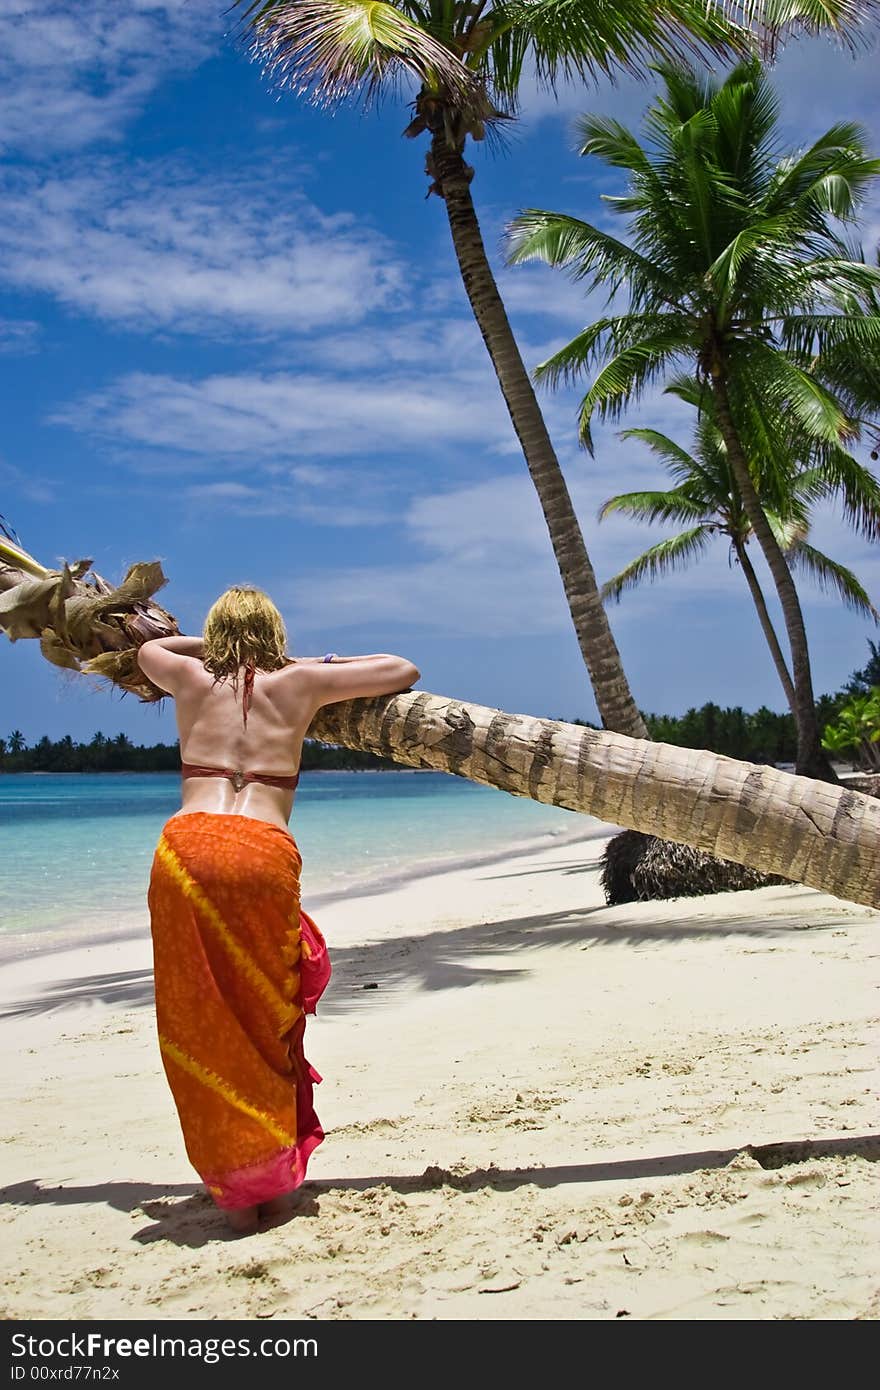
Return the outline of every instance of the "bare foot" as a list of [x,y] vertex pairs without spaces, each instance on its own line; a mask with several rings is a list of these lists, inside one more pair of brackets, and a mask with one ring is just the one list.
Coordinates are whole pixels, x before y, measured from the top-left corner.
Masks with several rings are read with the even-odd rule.
[[229,1226],[238,1234],[252,1234],[258,1229],[259,1209],[256,1205],[235,1209],[227,1209],[226,1216]]
[[261,1217],[270,1218],[287,1215],[291,1212],[295,1201],[295,1196],[294,1192],[287,1192],[260,1204],[259,1213]]

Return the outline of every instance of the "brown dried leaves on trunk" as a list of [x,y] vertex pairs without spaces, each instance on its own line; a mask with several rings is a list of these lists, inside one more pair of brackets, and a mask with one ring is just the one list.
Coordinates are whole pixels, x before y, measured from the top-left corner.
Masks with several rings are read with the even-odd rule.
[[151,599],[168,582],[158,562],[132,564],[121,583],[114,587],[97,574],[89,573],[91,561],[85,559],[52,571],[33,563],[33,574],[4,556],[0,561],[0,627],[12,641],[38,638],[43,655],[55,666],[104,677],[144,702],[156,702],[166,694],[143,674],[137,662],[137,648],[151,638],[174,635],[179,631],[175,618]]

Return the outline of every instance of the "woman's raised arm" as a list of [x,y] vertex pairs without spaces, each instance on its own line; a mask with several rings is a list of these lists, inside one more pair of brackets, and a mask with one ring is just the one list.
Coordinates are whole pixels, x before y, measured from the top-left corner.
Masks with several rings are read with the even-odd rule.
[[310,663],[317,706],[355,698],[366,698],[386,694],[400,693],[411,688],[420,677],[420,670],[408,659],[392,654],[375,654],[355,656],[340,656],[332,653],[332,658]]

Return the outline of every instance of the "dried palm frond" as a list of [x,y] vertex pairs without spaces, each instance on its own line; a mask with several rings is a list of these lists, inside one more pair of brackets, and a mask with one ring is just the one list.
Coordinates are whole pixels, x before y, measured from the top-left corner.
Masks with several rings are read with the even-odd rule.
[[175,618],[151,599],[168,582],[158,562],[132,564],[120,584],[113,586],[91,570],[92,560],[83,559],[54,570],[44,566],[10,538],[0,541],[0,628],[11,641],[38,638],[43,655],[56,666],[102,677],[147,703],[164,699],[165,693],[144,675],[137,662],[137,649],[147,640],[180,632]]
[[619,833],[608,842],[602,857],[601,885],[608,905],[696,896],[750,889],[783,883],[787,880],[712,855],[681,843],[666,841],[659,837],[628,829]]

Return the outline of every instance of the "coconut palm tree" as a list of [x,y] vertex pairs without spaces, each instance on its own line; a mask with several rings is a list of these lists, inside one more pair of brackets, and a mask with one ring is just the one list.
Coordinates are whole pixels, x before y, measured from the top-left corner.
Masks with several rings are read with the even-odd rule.
[[[685,51],[743,51],[750,36],[726,18],[722,6],[700,0],[622,0],[604,8],[566,0],[291,0],[235,0],[253,53],[274,86],[306,94],[327,107],[351,98],[383,96],[407,79],[414,85],[413,118],[404,133],[411,138],[427,134],[430,144],[425,165],[431,192],[443,201],[465,290],[491,359],[543,511],[577,637],[604,726],[638,737],[647,737],[647,730],[626,679],[570,494],[491,270],[471,192],[474,169],[464,159],[467,140],[482,141],[515,116],[520,85],[530,62],[538,80],[551,86],[558,77],[590,79],[603,72],[642,71],[648,58]],[[845,28],[855,21],[859,6],[847,2],[833,13],[808,0],[818,25]],[[798,24],[802,0],[788,0],[783,25]]]
[[[853,791],[709,753],[642,740],[578,725],[509,713],[424,692],[414,691],[391,697],[350,701],[323,707],[311,725],[307,736],[323,743],[376,753],[411,766],[446,771],[510,793],[587,814],[860,903],[880,908],[880,801]],[[134,598],[134,588],[166,582],[158,564],[135,565],[109,604],[79,564],[50,571],[17,546],[0,541],[0,624],[11,637],[37,639],[51,661],[65,648],[69,658],[64,665],[104,677],[146,702],[161,699],[164,692],[135,676],[137,647],[149,636],[176,634],[177,623],[147,597]],[[104,649],[104,655],[84,656],[83,652]]]
[[[646,579],[652,580],[681,569],[704,553],[716,536],[725,536],[746,581],[790,709],[795,710],[795,692],[788,667],[771,619],[761,585],[747,551],[753,531],[733,476],[723,439],[707,407],[698,419],[692,454],[664,433],[646,427],[623,430],[622,439],[638,439],[645,443],[675,480],[672,489],[623,493],[606,500],[599,509],[600,520],[617,513],[648,522],[683,523],[687,529],[652,546],[602,586],[603,598],[619,600],[623,593]],[[756,472],[756,483],[765,515],[791,568],[807,571],[823,588],[835,589],[846,605],[879,623],[880,616],[857,577],[845,566],[808,543],[810,509],[815,501],[838,491],[821,464],[796,469],[786,480],[772,473],[766,485]],[[859,510],[870,535],[880,528],[880,486],[871,473],[849,456],[847,463],[849,511]],[[700,400],[699,383],[687,380],[667,388],[688,401]],[[775,496],[768,491],[775,484]]]
[[591,449],[593,418],[614,419],[673,370],[697,371],[712,409],[754,538],[763,552],[779,595],[791,656],[798,735],[798,772],[835,780],[820,743],[803,615],[788,562],[761,504],[752,465],[760,458],[762,480],[790,469],[790,423],[832,457],[859,436],[860,422],[843,393],[816,371],[823,359],[876,355],[880,346],[880,314],[866,310],[866,301],[880,283],[880,271],[861,260],[842,239],[872,181],[880,175],[880,161],[867,155],[865,134],[854,124],[836,124],[805,151],[778,156],[778,102],[757,60],[739,64],[720,84],[680,64],[659,67],[665,88],[645,118],[645,144],[618,122],[588,115],[580,121],[581,151],[629,174],[627,193],[606,199],[612,211],[627,218],[628,240],[565,214],[529,209],[510,227],[509,258],[514,263],[536,260],[564,268],[580,283],[629,299],[628,310],[601,317],[539,367],[535,376],[548,384],[575,380],[599,367],[580,405],[580,438]]

